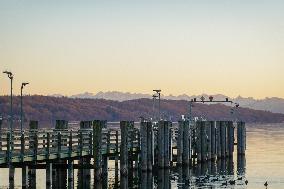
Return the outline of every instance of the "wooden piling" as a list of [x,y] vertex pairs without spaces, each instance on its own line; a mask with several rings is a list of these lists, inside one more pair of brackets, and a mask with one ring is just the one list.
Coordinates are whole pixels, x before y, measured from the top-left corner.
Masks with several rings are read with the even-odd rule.
[[243,122],[238,122],[237,125],[237,152],[239,155],[243,155],[245,154],[246,146],[246,132],[245,123]]
[[46,189],[51,189],[52,187],[52,163],[48,161],[46,163]]
[[207,159],[208,145],[207,138],[206,127],[206,123],[205,121],[201,121],[200,130],[200,134],[199,138],[200,137],[201,152],[200,156],[201,154],[201,162],[205,162]]
[[152,171],[153,161],[153,135],[152,124],[151,122],[147,122],[147,169],[148,171]]
[[226,138],[227,140],[226,127],[226,123],[225,121],[221,121],[220,139],[221,145],[221,158],[225,158],[226,156],[226,140],[227,142]]
[[217,157],[219,160],[222,156],[221,145],[222,147],[221,140],[221,121],[216,121],[216,145]]
[[197,121],[196,124],[196,149],[197,159],[197,163],[200,163],[202,160],[202,142],[201,138],[202,132],[201,133],[202,127],[202,123],[201,121]]
[[233,123],[232,121],[228,121],[227,129],[227,133],[228,141],[227,139],[228,147],[228,155],[229,157],[233,157],[234,147],[234,128]]
[[206,135],[206,140],[207,146],[206,144],[207,148],[207,160],[211,160],[212,158],[212,151],[211,140],[212,142],[211,133],[211,123],[210,121],[206,121],[205,123]]
[[183,121],[183,147],[182,151],[183,149],[182,158],[182,164],[185,165],[189,165],[190,163],[189,164],[190,160],[189,149],[190,136],[189,121]]
[[147,128],[147,122],[144,122],[144,121],[140,123],[140,131],[141,139],[140,137],[141,143],[141,169],[142,171],[146,171],[149,169],[147,168],[148,162],[147,160],[148,156],[148,145]]
[[120,122],[121,136],[120,154],[120,169],[121,177],[127,177],[128,175],[128,142],[129,128],[130,122],[128,121],[122,121]]
[[68,162],[68,189],[74,189],[74,171],[73,164],[73,160],[69,159]]
[[165,121],[164,134],[165,139],[164,140],[164,150],[165,148],[164,153],[165,151],[164,156],[165,154],[164,161],[164,167],[167,168],[170,166],[170,144],[171,138],[170,133],[170,129],[172,125],[172,123],[168,121]]
[[95,179],[97,180],[101,180],[102,178],[102,154],[101,150],[102,142],[102,129],[106,127],[106,121],[98,120],[94,120],[93,123],[93,153],[94,165],[94,169]]
[[164,146],[164,136],[165,138],[164,129],[164,123],[163,121],[159,121],[158,126],[158,142],[157,140],[158,144],[158,166],[159,168],[163,168],[165,163],[164,154],[165,154],[164,149],[165,151]]
[[183,155],[183,135],[184,121],[179,121],[178,124],[178,129],[177,144],[177,165],[182,165]]
[[28,187],[28,179],[27,175],[28,171],[28,166],[27,166],[24,164],[23,163],[22,170],[22,189],[27,189]]
[[217,153],[216,146],[216,130],[215,121],[210,121],[211,133],[211,159],[214,160],[215,160],[217,156],[216,151]]
[[0,119],[0,153],[2,150],[2,119]]

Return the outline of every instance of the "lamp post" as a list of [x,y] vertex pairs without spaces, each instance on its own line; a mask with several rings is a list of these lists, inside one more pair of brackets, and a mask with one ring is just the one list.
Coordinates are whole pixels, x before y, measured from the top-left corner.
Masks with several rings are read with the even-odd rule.
[[12,73],[8,71],[4,71],[3,73],[8,75],[9,80],[10,78],[11,83],[11,87],[10,102],[10,126],[9,130],[10,128],[9,137],[9,143],[10,149],[8,149],[10,153],[9,154],[9,160],[11,157],[11,151],[13,150],[12,143],[12,139],[13,123],[13,112],[12,101],[13,103],[12,99],[13,91],[12,93],[13,89],[12,87],[13,81],[13,75]]
[[23,131],[23,90],[24,86],[28,85],[30,83],[24,82],[21,84],[21,134]]
[[12,99],[13,91],[12,93],[13,89],[12,87],[13,81],[13,75],[12,73],[8,71],[4,71],[3,73],[7,74],[9,79],[10,79],[11,83],[10,98],[10,132],[12,132],[13,122],[13,110],[12,103]]
[[152,90],[157,93],[159,101],[158,107],[159,111],[159,115],[158,120],[159,118],[158,122],[159,121],[161,120],[160,113],[160,96],[161,90],[159,89],[154,89],[156,90]]

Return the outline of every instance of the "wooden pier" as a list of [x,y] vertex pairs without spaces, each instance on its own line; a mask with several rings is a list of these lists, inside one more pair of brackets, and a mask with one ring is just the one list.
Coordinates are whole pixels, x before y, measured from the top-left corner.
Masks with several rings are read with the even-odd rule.
[[[246,148],[246,128],[244,122],[233,123],[232,121],[201,121],[191,122],[187,120],[183,120],[178,122],[162,121],[155,123],[145,121],[141,122],[125,121],[114,123],[102,120],[86,121],[81,121],[79,129],[70,129],[67,121],[63,120],[57,120],[54,129],[43,130],[38,128],[38,121],[30,121],[29,129],[22,132],[14,130],[11,136],[9,131],[2,128],[0,123],[0,167],[10,167],[9,179],[13,181],[14,177],[14,167],[22,167],[22,184],[23,188],[27,187],[27,178],[29,174],[36,176],[35,167],[42,167],[46,169],[46,187],[51,188],[56,177],[52,171],[55,167],[65,166],[69,170],[58,175],[65,175],[62,179],[68,179],[68,188],[74,188],[73,168],[77,166],[73,160],[79,160],[79,164],[94,169],[95,180],[103,183],[107,180],[108,170],[108,160],[111,159],[115,161],[116,179],[118,178],[118,169],[120,173],[120,185],[124,188],[129,187],[127,181],[132,169],[138,169],[142,172],[151,172],[154,170],[166,170],[173,167],[186,166],[193,166],[208,162],[213,162],[219,159],[232,158],[234,150],[234,145],[237,145],[237,151],[238,155],[244,155]],[[79,173],[86,177],[90,177],[90,172],[83,170]]]

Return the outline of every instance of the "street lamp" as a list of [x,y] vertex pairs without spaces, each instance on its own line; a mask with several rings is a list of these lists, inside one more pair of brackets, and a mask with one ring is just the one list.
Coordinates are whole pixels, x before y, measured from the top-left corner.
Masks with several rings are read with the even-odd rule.
[[158,105],[159,111],[159,122],[161,120],[160,113],[160,96],[161,90],[159,89],[154,89],[156,90],[152,90],[157,93],[159,100],[159,107]]
[[11,83],[11,87],[10,102],[10,125],[9,140],[9,147],[8,151],[10,152],[9,155],[8,159],[9,158],[10,161],[11,155],[12,149],[13,151],[12,142],[12,138],[13,122],[13,112],[12,101],[12,97],[13,93],[12,92],[13,88],[12,87],[13,79],[13,75],[12,73],[8,71],[4,71],[3,73],[8,75],[9,80],[10,78]]
[[24,86],[28,85],[30,83],[24,82],[21,84],[21,134],[23,131],[23,90]]
[[13,80],[13,76],[12,72],[6,71],[3,72],[3,73],[8,75],[9,80],[10,78],[11,84],[11,89],[10,93],[11,91],[10,98],[10,132],[12,132],[13,122],[13,110],[12,103],[12,99],[13,91],[12,93],[13,89],[12,86]]

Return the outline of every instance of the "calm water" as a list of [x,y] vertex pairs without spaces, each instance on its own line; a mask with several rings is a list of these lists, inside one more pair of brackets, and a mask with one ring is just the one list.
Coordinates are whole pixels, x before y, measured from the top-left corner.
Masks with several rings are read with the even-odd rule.
[[[268,188],[275,189],[284,188],[284,124],[269,124],[265,125],[247,125],[247,149],[245,158],[238,159],[235,155],[233,161],[219,161],[215,164],[211,163],[205,164],[191,169],[183,167],[178,169],[156,172],[152,174],[139,174],[138,172],[133,174],[133,178],[129,178],[132,182],[128,184],[129,188],[132,186],[136,188],[158,188],[241,188],[245,188],[254,189],[265,188],[263,184],[267,180],[269,185]],[[0,169],[0,188],[9,188],[8,169]],[[109,164],[108,188],[114,188],[115,175],[114,162],[110,161]],[[37,188],[45,188],[45,170],[41,170],[37,170],[36,184]],[[21,169],[16,169],[15,174],[15,188],[21,188]],[[75,188],[80,185],[83,179],[80,173],[78,175],[78,170],[74,170]],[[237,180],[235,185],[222,186],[221,184],[231,180]],[[93,172],[91,169],[90,187],[93,188],[94,185]],[[248,186],[243,182],[247,179],[248,181]],[[241,181],[236,179],[242,177]]]

